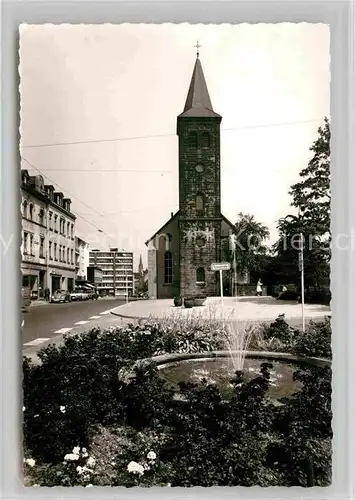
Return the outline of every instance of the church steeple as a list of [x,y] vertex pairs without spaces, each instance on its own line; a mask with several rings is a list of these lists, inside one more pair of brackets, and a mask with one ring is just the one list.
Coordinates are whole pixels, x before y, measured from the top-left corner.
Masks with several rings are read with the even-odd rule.
[[187,96],[183,113],[178,116],[182,117],[219,117],[221,116],[214,112],[208,90],[198,52]]

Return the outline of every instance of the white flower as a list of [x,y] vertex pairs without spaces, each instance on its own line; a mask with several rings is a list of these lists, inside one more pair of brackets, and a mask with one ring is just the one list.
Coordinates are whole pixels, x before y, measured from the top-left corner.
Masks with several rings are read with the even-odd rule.
[[64,406],[60,406],[60,411],[63,413],[67,412],[66,411],[66,407]]
[[80,447],[77,446],[73,448],[72,453],[76,455],[78,455],[80,452]]
[[84,446],[82,449],[82,453],[87,453],[87,450]]
[[83,473],[84,471],[83,472],[83,467],[79,466],[77,466],[76,468],[76,472],[77,471],[79,475]]
[[24,412],[26,409],[25,405],[24,407],[23,405],[22,411]]
[[167,483],[166,487],[167,485],[167,487],[171,487],[171,483]]
[[127,468],[128,472],[131,472],[135,474],[143,475],[144,473],[144,467],[136,462],[132,461],[128,464]]
[[116,464],[116,462],[112,461],[111,464],[113,466],[117,465]]
[[93,487],[93,485],[91,484],[89,484],[85,487]]
[[89,456],[87,452],[83,452],[82,455],[83,458],[85,458]]
[[66,461],[70,460],[68,461],[74,461],[79,459],[79,455],[78,454],[70,453],[66,455],[65,454],[64,460]]
[[154,451],[150,451],[149,453],[148,451],[147,458],[150,460],[155,460],[156,458],[156,453]]
[[95,466],[96,461],[93,457],[89,457],[87,461],[87,466]]
[[26,460],[26,464],[31,467],[34,467],[35,463],[35,460],[31,458],[27,459]]

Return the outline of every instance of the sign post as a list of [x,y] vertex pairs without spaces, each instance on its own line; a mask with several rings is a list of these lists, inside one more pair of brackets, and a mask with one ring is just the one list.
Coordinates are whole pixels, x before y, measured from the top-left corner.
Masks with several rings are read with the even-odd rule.
[[303,255],[304,249],[304,240],[303,235],[304,234],[300,233],[300,242],[299,263],[299,270],[301,274],[301,295],[302,317],[302,332],[305,333],[305,326],[304,305],[304,253]]
[[220,285],[221,305],[222,318],[223,328],[224,326],[224,312],[223,291],[223,271],[230,270],[230,266],[231,267],[229,262],[222,262],[218,263],[215,263],[211,264],[211,271],[219,271],[220,279]]

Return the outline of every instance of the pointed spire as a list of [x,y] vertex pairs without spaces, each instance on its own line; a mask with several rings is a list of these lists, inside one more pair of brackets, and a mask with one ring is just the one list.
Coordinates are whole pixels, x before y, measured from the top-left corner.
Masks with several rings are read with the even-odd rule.
[[140,259],[139,263],[138,272],[141,274],[143,274],[143,265],[142,260],[142,256],[140,253]]
[[[220,117],[213,109],[208,90],[203,71],[198,52],[191,80],[185,105],[183,113],[179,116],[190,117]],[[201,46],[197,43],[197,49]]]

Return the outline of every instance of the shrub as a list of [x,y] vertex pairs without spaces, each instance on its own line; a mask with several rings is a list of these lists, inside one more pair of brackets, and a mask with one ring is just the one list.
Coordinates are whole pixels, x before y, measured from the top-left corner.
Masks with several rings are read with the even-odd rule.
[[298,336],[292,349],[292,350],[296,355],[325,358],[329,359],[332,357],[331,344],[331,325],[330,318],[326,317],[323,322],[315,322],[311,321],[307,327],[305,333]]
[[[312,456],[316,485],[329,484],[331,453],[331,387],[330,370],[313,369],[297,372],[296,377],[302,384],[302,390],[283,400],[281,407],[276,407],[267,397],[271,364],[262,364],[259,376],[246,383],[240,371],[231,382],[235,395],[226,402],[215,386],[204,381],[202,385],[181,384],[179,397],[160,376],[158,368],[152,362],[136,363],[138,358],[147,358],[159,352],[190,352],[194,349],[206,350],[220,346],[219,333],[212,323],[203,325],[195,322],[160,324],[152,320],[143,325],[112,329],[102,332],[96,328],[85,334],[65,338],[63,346],[50,346],[40,351],[41,365],[35,366],[25,357],[23,362],[24,410],[24,445],[28,455],[36,460],[36,466],[24,465],[34,482],[43,486],[64,485],[152,486],[156,485],[189,486],[253,486],[305,486],[307,482],[307,457]],[[287,338],[289,331],[282,317],[270,325],[266,339]],[[89,467],[87,453],[94,461]],[[74,453],[73,446],[80,448],[80,452]],[[63,460],[69,452],[73,457]]]
[[264,326],[262,330],[262,335],[264,340],[275,339],[283,343],[286,347],[290,345],[298,335],[299,331],[290,326],[285,320],[285,314],[280,314],[276,319],[276,320],[269,324]]

